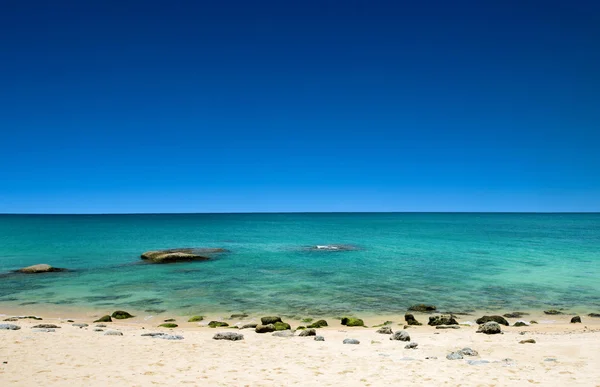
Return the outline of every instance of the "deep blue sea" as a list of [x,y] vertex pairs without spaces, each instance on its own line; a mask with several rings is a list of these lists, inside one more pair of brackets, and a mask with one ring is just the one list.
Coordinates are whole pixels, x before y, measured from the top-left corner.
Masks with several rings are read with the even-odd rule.
[[[346,313],[383,314],[403,313],[410,304],[432,303],[442,310],[460,311],[479,310],[539,310],[552,307],[576,311],[600,311],[600,214],[327,213],[317,214],[41,215],[0,215],[0,306],[33,305],[78,307],[103,311],[117,308],[154,313],[164,310],[178,314],[249,312],[334,316]],[[150,250],[178,247],[222,247],[231,251],[210,261],[155,265],[141,262],[140,253]],[[10,274],[12,270],[38,263],[68,268],[73,272],[36,275]],[[310,251],[309,246],[343,244],[357,246],[355,251]]]

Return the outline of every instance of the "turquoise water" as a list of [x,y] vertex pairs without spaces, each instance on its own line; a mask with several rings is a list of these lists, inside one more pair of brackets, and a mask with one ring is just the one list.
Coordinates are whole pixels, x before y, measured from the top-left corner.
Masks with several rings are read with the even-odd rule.
[[[220,312],[267,312],[302,315],[338,315],[344,313],[392,314],[404,312],[409,305],[422,302],[435,304],[441,310],[536,310],[550,307],[600,311],[600,214],[467,214],[358,213],[354,214],[197,214],[165,215],[0,215],[0,301],[0,305],[64,305],[102,310],[121,308],[154,313],[164,310],[181,314]],[[144,264],[139,257],[143,251],[175,247],[223,247],[231,251],[210,261],[158,265]],[[12,270],[38,263],[68,268],[73,272],[38,275],[7,274]],[[358,247],[356,251],[308,251],[306,246],[348,243]]]

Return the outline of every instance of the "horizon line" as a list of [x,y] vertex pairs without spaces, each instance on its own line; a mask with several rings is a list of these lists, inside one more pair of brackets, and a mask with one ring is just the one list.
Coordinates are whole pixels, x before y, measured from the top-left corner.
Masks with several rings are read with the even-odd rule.
[[8,215],[15,216],[37,216],[41,215],[50,216],[57,216],[78,215],[82,216],[95,215],[101,216],[102,215],[232,215],[289,214],[600,214],[600,211],[261,211],[255,212],[250,211],[246,212],[117,212],[65,213],[41,213],[27,212],[19,213],[1,212],[0,216],[4,216]]

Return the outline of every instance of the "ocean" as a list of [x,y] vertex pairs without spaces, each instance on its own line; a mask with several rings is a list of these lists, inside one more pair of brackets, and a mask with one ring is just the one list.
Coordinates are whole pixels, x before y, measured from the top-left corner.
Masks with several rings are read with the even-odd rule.
[[[403,313],[413,303],[430,303],[442,310],[461,312],[480,310],[541,310],[550,308],[584,312],[600,310],[600,214],[424,213],[288,213],[280,214],[34,215],[0,215],[0,307],[64,307],[103,311],[123,309],[148,313],[198,314],[240,312],[308,316],[336,316],[344,314],[382,315]],[[139,258],[144,251],[180,247],[220,247],[230,251],[207,261],[158,265],[146,263]],[[16,269],[39,263],[71,269],[70,272],[29,275],[12,273]],[[309,247],[335,244],[354,246],[348,251],[313,250]]]

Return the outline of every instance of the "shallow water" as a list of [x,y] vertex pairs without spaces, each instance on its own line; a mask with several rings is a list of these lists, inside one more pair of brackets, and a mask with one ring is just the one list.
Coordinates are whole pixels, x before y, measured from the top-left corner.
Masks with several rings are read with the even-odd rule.
[[[600,214],[355,214],[221,214],[143,215],[51,215],[44,216],[0,215],[0,305],[65,306],[102,309],[163,310],[181,314],[221,312],[266,312],[303,315],[334,315],[346,313],[386,314],[404,312],[409,305],[422,302],[436,304],[440,310],[534,310],[552,307],[573,310],[600,310]],[[222,247],[231,251],[210,261],[159,265],[144,264],[139,257],[143,251],[174,247]],[[71,272],[39,275],[8,274],[12,270],[38,263],[46,263],[75,270]],[[324,249],[313,251],[306,247],[333,244],[356,246],[357,250],[337,251]]]

